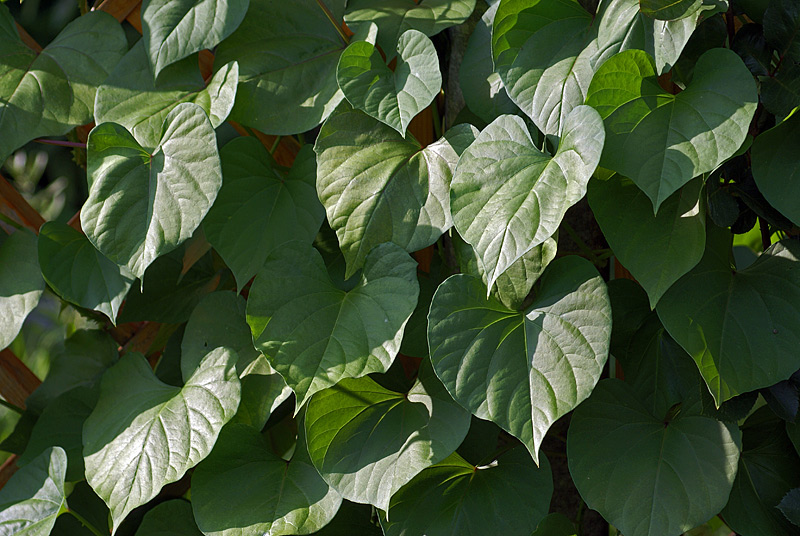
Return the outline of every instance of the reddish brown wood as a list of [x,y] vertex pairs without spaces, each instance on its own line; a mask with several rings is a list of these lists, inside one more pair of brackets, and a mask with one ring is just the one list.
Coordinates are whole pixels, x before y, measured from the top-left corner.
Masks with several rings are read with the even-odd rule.
[[428,247],[413,253],[414,258],[418,263],[418,270],[425,273],[430,273],[431,264],[433,259],[434,251],[434,246],[432,245]]
[[0,198],[2,198],[6,205],[13,209],[17,214],[21,223],[38,234],[38,230],[45,221],[42,217],[24,198],[4,177],[0,175]]
[[42,383],[19,358],[10,349],[5,349],[0,352],[0,394],[8,402],[22,409],[26,408],[25,401],[30,394]]
[[114,16],[117,20],[121,22],[126,19],[135,8],[140,5],[141,0],[105,0],[94,10],[99,10],[104,11]]
[[42,51],[43,47],[36,42],[27,32],[22,26],[16,23],[16,27],[21,39],[24,44],[33,50],[38,53]]
[[141,12],[141,3],[138,3],[128,15],[125,20],[126,20],[140,33],[142,33]]
[[146,355],[150,349],[158,334],[161,324],[154,322],[145,322],[125,344],[122,349],[121,353],[136,352]]

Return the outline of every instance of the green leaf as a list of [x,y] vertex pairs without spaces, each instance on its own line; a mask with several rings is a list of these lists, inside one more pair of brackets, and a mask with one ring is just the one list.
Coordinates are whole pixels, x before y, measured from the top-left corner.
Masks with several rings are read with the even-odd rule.
[[103,254],[116,263],[127,266],[135,276],[141,278],[149,265],[158,257],[174,249],[192,235],[213,203],[222,182],[222,177],[214,130],[204,111],[196,104],[182,103],[174,108],[165,118],[158,146],[151,153],[140,145],[128,131],[114,123],[104,123],[95,127],[89,135],[87,155],[87,170],[89,182],[89,196],[81,211],[81,224],[88,238]]
[[81,307],[102,312],[114,323],[120,307],[135,278],[125,268],[119,266],[100,253],[82,233],[65,224],[54,222],[47,222],[41,227],[38,242],[38,257],[43,277],[56,293],[64,299]]
[[676,95],[669,94],[659,86],[655,66],[651,57],[643,51],[629,50],[613,56],[598,69],[589,87],[586,103],[596,108],[605,121],[606,141],[600,165],[613,170],[630,179],[645,192],[652,201],[655,213],[668,197],[694,177],[714,169],[737,151],[744,141],[758,101],[755,83],[748,69],[734,52],[726,49],[713,49],[704,53],[697,62],[693,79],[685,90]]
[[92,388],[99,380],[102,374],[118,360],[118,343],[102,330],[78,330],[65,341],[63,350],[53,356],[48,374],[41,385],[26,400],[27,407],[35,412],[40,413],[57,397],[77,387],[82,387]]
[[536,467],[523,448],[516,448],[503,454],[494,462],[486,466],[476,467],[454,454],[441,463],[426,469],[393,496],[387,519],[381,519],[385,536],[409,536],[423,534],[430,536],[474,536],[491,534],[530,535],[547,513],[553,489],[551,470],[546,458],[542,457],[540,468]]
[[[327,117],[343,98],[336,81],[336,67],[341,53],[348,45],[338,27],[345,0],[294,0],[290,3],[271,0],[252,0],[246,16],[238,29],[217,47],[215,62],[225,63],[235,60],[239,62],[239,84],[231,119],[269,134],[294,134],[312,129]],[[323,6],[329,4],[334,20],[329,19]]]
[[800,106],[800,60],[796,61],[787,60],[782,63],[773,77],[761,77],[761,99],[765,109],[780,118],[788,115],[795,107]]
[[193,56],[168,67],[156,79],[150,67],[143,39],[137,43],[120,61],[103,84],[97,90],[94,115],[96,123],[113,122],[125,127],[143,147],[152,148],[157,146],[162,134],[162,125],[168,114],[180,103],[192,102],[200,106],[207,114],[214,129],[223,123],[232,109],[238,81],[238,64],[232,61],[220,68],[206,85],[200,74],[197,57]]
[[452,225],[448,192],[453,171],[458,160],[458,147],[461,141],[456,142],[453,137],[471,136],[472,127],[465,125],[452,129],[440,140],[424,148],[411,136],[404,138],[396,131],[362,112],[343,103],[324,124],[315,145],[317,157],[317,193],[326,211],[331,227],[336,231],[340,247],[347,262],[346,278],[352,276],[363,264],[366,256],[372,248],[384,242],[393,242],[411,252],[430,246]]
[[[441,89],[442,81],[436,49],[430,39],[424,34],[415,30],[409,30],[401,35],[396,47],[399,54],[394,72],[389,69],[372,40],[357,41],[350,44],[340,57],[337,69],[337,81],[346,98],[354,108],[361,110],[405,135],[406,130],[413,117],[429,105]],[[375,25],[370,22],[370,33],[374,34]]]
[[377,523],[373,524],[372,519],[373,508],[369,505],[358,504],[344,500],[333,520],[321,530],[315,533],[316,536],[383,536],[383,532]]
[[285,244],[270,255],[251,288],[247,305],[247,317],[257,349],[263,352],[297,395],[297,408],[301,407],[316,392],[331,386],[345,378],[363,376],[372,372],[385,372],[391,364],[400,346],[404,327],[415,307],[418,295],[415,261],[394,244],[384,244],[374,249],[368,257],[359,283],[349,292],[341,291],[330,279],[320,254],[309,245],[293,242]]
[[38,303],[45,286],[38,263],[37,246],[37,237],[27,230],[19,230],[3,240],[0,235],[0,266],[4,267],[0,273],[0,309],[3,313],[0,317],[0,350],[8,347],[19,333],[25,319]]
[[651,308],[655,307],[662,295],[681,277],[696,265],[702,258],[705,248],[705,205],[701,200],[703,181],[699,178],[691,182],[670,196],[654,216],[652,206],[645,193],[628,179],[617,174],[605,181],[594,180],[589,183],[588,199],[593,213],[615,255],[647,291]]
[[246,301],[232,291],[219,291],[206,295],[196,306],[187,322],[181,346],[181,366],[182,376],[185,382],[194,373],[206,354],[219,347],[226,347],[234,350],[238,358],[236,365],[237,371],[242,372],[258,357],[259,353],[254,347],[249,327],[245,317]]
[[763,22],[764,34],[768,44],[776,50],[780,59],[800,61],[800,7],[792,0],[771,0],[764,13]]
[[786,494],[778,505],[778,509],[784,514],[784,516],[796,526],[800,526],[800,488],[794,488]]
[[209,353],[183,388],[169,386],[157,380],[143,355],[135,353],[128,354],[104,375],[98,404],[84,424],[83,439],[87,481],[110,508],[115,532],[130,511],[154,498],[164,485],[179,480],[185,472],[208,455],[223,425],[233,417],[240,400],[240,384],[235,372],[236,355],[229,349],[219,348]]
[[0,131],[4,132],[0,146],[0,161],[4,161],[13,150],[40,136],[57,136],[65,134],[74,127],[91,121],[96,90],[127,50],[127,41],[120,25],[112,16],[98,11],[79,17],[68,24],[39,55],[21,42],[13,17],[3,5],[0,9],[0,45],[3,49],[0,67]]
[[261,267],[271,251],[281,244],[293,240],[312,242],[318,231],[325,216],[324,210],[317,198],[315,189],[316,163],[311,145],[302,147],[288,175],[282,171],[264,146],[253,137],[239,137],[224,146],[220,152],[224,181],[216,200],[202,224],[207,238],[234,273],[238,288],[242,289]]
[[508,96],[499,75],[495,71],[491,50],[491,36],[494,19],[500,3],[496,2],[482,15],[470,37],[459,70],[459,83],[467,108],[488,124],[501,115],[518,113],[518,109]]
[[72,481],[84,480],[84,466],[82,454],[82,430],[84,422],[95,406],[98,395],[98,390],[79,386],[55,398],[44,410],[34,426],[26,449],[17,462],[20,467],[30,463],[43,452],[52,447],[57,446],[62,448],[66,453],[68,461],[65,480]]
[[155,78],[165,67],[204,49],[211,49],[231,34],[244,19],[250,0],[143,0],[141,7],[142,41],[146,48],[147,56]]
[[613,0],[603,3],[594,19],[576,0],[502,0],[495,19],[492,37],[492,51],[495,67],[510,97],[533,121],[544,134],[560,135],[563,124],[572,109],[584,103],[587,90],[597,67],[620,50],[639,48],[655,56],[659,73],[665,72],[675,63],[696,25],[697,15],[678,21],[657,21],[640,13],[638,0]]
[[682,533],[708,520],[724,506],[734,481],[741,442],[740,431],[732,424],[725,424],[709,418],[684,412],[668,420],[654,416],[637,398],[631,388],[621,381],[608,379],[599,383],[588,400],[575,411],[570,424],[567,446],[569,469],[578,490],[588,507],[596,510],[627,536],[650,536]]
[[466,275],[455,275],[446,280],[436,291],[429,315],[428,337],[432,360],[436,373],[455,400],[481,419],[491,420],[522,441],[537,462],[541,443],[548,428],[559,418],[573,409],[590,394],[599,378],[607,358],[611,331],[611,308],[605,284],[593,266],[587,261],[573,255],[555,260],[544,273],[532,304],[521,313],[507,308],[493,298],[486,298],[486,288],[478,278]]
[[542,519],[536,530],[531,536],[577,536],[575,525],[568,517],[560,513],[551,513]]
[[587,184],[600,158],[604,137],[601,119],[593,109],[582,105],[574,110],[565,121],[563,134],[557,152],[551,157],[537,149],[523,120],[516,116],[501,116],[484,129],[458,162],[451,186],[451,204],[454,224],[459,233],[475,250],[484,266],[489,287],[518,259],[554,234],[568,208],[585,196]]
[[370,378],[346,379],[314,396],[309,403],[305,418],[310,458],[324,479],[349,501],[372,504],[382,510],[387,510],[392,495],[424,469],[443,460],[454,452],[466,435],[470,425],[470,414],[454,402],[435,375],[428,361],[424,360],[417,380],[407,394],[385,389]]
[[735,533],[751,536],[796,536],[800,531],[789,522],[777,507],[787,492],[800,485],[800,461],[784,431],[781,421],[766,407],[762,407],[749,417],[742,427],[743,441],[743,450],[740,458],[738,471],[728,503],[720,514]]
[[650,17],[661,20],[674,20],[688,17],[699,11],[703,6],[703,0],[639,0],[641,8],[641,12]]
[[3,487],[0,491],[0,532],[10,535],[41,536],[48,536],[54,525],[57,517],[67,510],[66,495],[64,489],[64,482],[67,465],[67,456],[61,447],[54,447],[44,452],[29,464],[19,469]]
[[410,29],[418,30],[427,36],[432,36],[445,29],[465,22],[475,8],[475,0],[426,0],[420,3],[413,0],[382,0],[378,2],[371,0],[348,0],[347,11],[344,20],[353,31],[357,32],[365,25],[374,22],[379,28],[377,45],[381,47],[390,60],[394,56],[395,45],[400,41],[401,35]]
[[752,173],[758,188],[770,204],[796,224],[800,226],[800,209],[794,201],[800,196],[800,162],[796,157],[800,149],[800,112],[796,108],[783,122],[764,132],[755,139],[751,152]]
[[291,396],[292,391],[283,378],[269,363],[266,357],[262,353],[240,374],[241,388],[241,401],[236,414],[231,422],[236,422],[246,424],[257,430],[263,429],[272,413],[286,400]]
[[167,501],[159,504],[146,513],[135,536],[203,536],[194,520],[191,502],[179,499]]
[[[102,499],[99,498],[85,480],[75,483],[68,497],[69,510],[79,512],[81,516],[104,534],[110,534],[108,526],[109,511]],[[97,536],[72,515],[59,516],[50,536]]]
[[[304,441],[300,438],[291,460],[287,461],[273,453],[268,442],[258,431],[244,425],[234,424],[225,428],[211,454],[195,471],[192,478],[192,505],[198,525],[206,536],[246,536],[308,534],[319,530],[334,517],[342,500],[340,495],[326,484],[311,464]],[[220,508],[220,497],[237,497],[224,508]]]
[[798,368],[794,350],[800,343],[800,276],[794,268],[800,254],[800,245],[790,240],[778,242],[761,255],[753,265],[742,271],[733,271],[730,260],[731,237],[728,231],[710,227],[706,253],[700,263],[666,292],[657,306],[658,315],[671,336],[693,357],[718,406],[735,395],[774,384],[791,376]]

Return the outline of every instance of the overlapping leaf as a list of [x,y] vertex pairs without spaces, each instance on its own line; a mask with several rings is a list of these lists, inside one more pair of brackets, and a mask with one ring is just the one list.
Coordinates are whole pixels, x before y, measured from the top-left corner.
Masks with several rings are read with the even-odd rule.
[[203,536],[194,520],[191,504],[186,500],[176,499],[161,503],[146,513],[135,536]]
[[222,177],[214,130],[204,111],[197,104],[183,103],[174,108],[165,118],[158,146],[152,152],[142,147],[126,129],[114,123],[106,123],[96,126],[89,135],[87,172],[89,181],[89,196],[81,212],[81,224],[88,238],[103,254],[116,263],[127,266],[135,276],[141,278],[149,265],[159,256],[172,250],[190,237],[213,203],[222,182]]
[[516,116],[501,116],[484,129],[462,155],[453,178],[450,196],[454,224],[459,233],[475,250],[482,262],[490,288],[501,274],[519,258],[554,234],[567,210],[585,195],[588,182],[600,159],[605,135],[599,115],[590,107],[582,106],[573,110],[567,119],[557,152],[552,157],[537,149],[523,120]]
[[155,77],[167,66],[200,50],[213,48],[232,33],[242,21],[247,11],[249,0],[143,0],[141,7],[142,41],[145,45],[148,59]]
[[317,191],[320,200],[325,207],[330,225],[336,232],[347,263],[346,278],[360,269],[368,252],[382,242],[393,242],[411,252],[421,249],[435,242],[451,225],[449,189],[452,175],[460,153],[474,138],[474,129],[466,124],[452,129],[440,140],[424,148],[412,137],[404,138],[396,131],[362,112],[343,104],[323,125],[315,146],[317,157]]
[[[192,507],[199,527],[206,536],[245,536],[309,534],[320,529],[334,517],[342,500],[341,496],[323,480],[311,464],[304,440],[300,438],[290,462],[273,453],[268,442],[257,430],[245,425],[234,424],[225,428],[211,454],[194,472],[192,480]],[[219,496],[238,497],[225,508],[220,508]]]
[[236,60],[239,65],[239,83],[235,105],[231,113],[231,119],[270,134],[292,134],[306,131],[314,127],[326,118],[343,98],[336,81],[336,67],[341,53],[348,44],[340,27],[344,8],[344,0],[295,0],[288,2],[269,0],[251,0],[247,15],[237,30],[217,47],[215,61],[223,64]]
[[489,534],[530,535],[547,513],[553,489],[551,470],[547,459],[543,456],[538,469],[523,448],[516,448],[503,454],[491,465],[476,467],[466,462],[458,454],[454,454],[441,463],[423,471],[393,497],[387,517],[381,520],[385,536],[410,536],[420,534],[431,536],[476,536]]
[[468,432],[470,421],[470,414],[453,401],[426,360],[421,366],[418,379],[408,393],[400,393],[384,388],[369,378],[347,379],[313,397],[309,403],[305,418],[309,454],[314,465],[325,480],[348,500],[372,504],[385,511],[393,494],[425,468],[441,461],[454,452]]
[[508,309],[493,298],[486,298],[486,288],[477,277],[456,274],[440,285],[434,297],[429,315],[428,336],[431,357],[436,373],[455,400],[480,418],[491,420],[522,441],[535,459],[539,459],[539,448],[547,430],[557,419],[573,409],[592,392],[607,358],[611,328],[611,310],[605,284],[589,261],[570,256],[552,262],[540,280],[540,287],[531,305],[521,312]]
[[233,417],[239,404],[240,386],[235,370],[236,355],[228,349],[218,348],[208,354],[182,389],[166,385],[156,378],[142,354],[128,354],[104,375],[98,404],[84,424],[83,441],[87,481],[110,508],[115,532],[130,511],[154,498],[165,484],[177,481],[188,470],[208,455],[223,425]]
[[63,135],[74,127],[91,121],[96,89],[104,80],[127,50],[127,41],[121,27],[113,17],[103,12],[92,12],[69,23],[49,45],[39,54],[27,47],[20,39],[15,23],[6,6],[0,7],[0,45],[4,49],[0,54],[0,130],[4,133],[0,142],[0,160],[4,160],[14,149],[39,136]]
[[420,3],[413,0],[384,0],[377,2],[370,0],[349,0],[345,20],[349,27],[356,31],[363,25],[373,22],[379,27],[378,43],[390,60],[402,34],[409,29],[417,30],[428,36],[432,36],[447,28],[464,22],[475,8],[475,0],[426,0]]
[[0,235],[0,265],[3,269],[0,273],[0,309],[3,313],[0,317],[0,349],[4,349],[11,344],[18,334],[26,317],[37,305],[45,286],[38,263],[37,244],[36,236],[32,232],[20,230],[2,240],[4,235]]
[[173,108],[183,102],[192,102],[200,106],[207,114],[213,127],[217,128],[228,116],[233,106],[238,79],[238,63],[231,62],[219,68],[207,84],[203,81],[198,68],[197,56],[193,56],[168,67],[157,78],[153,75],[148,60],[144,42],[140,40],[119,62],[104,83],[98,88],[95,103],[94,117],[96,123],[113,122],[125,127],[144,148],[155,148],[161,138],[163,121]]
[[41,536],[48,536],[54,525],[57,517],[67,509],[66,496],[64,488],[65,473],[67,468],[67,456],[60,447],[54,447],[44,452],[29,464],[16,472],[0,491],[0,532],[10,535]]
[[593,17],[575,0],[502,0],[495,17],[492,39],[492,51],[495,67],[510,97],[534,122],[543,133],[560,135],[565,119],[574,107],[583,104],[594,72],[607,59],[621,50],[640,48],[655,56],[659,73],[666,71],[676,62],[696,25],[697,15],[678,21],[658,21],[641,14],[639,0],[612,0],[601,4],[597,15]]
[[203,223],[206,237],[233,272],[240,290],[256,274],[271,251],[281,244],[294,239],[312,243],[325,216],[323,208],[317,199],[315,190],[316,162],[311,146],[303,147],[298,154],[288,175],[283,172],[263,145],[252,137],[239,137],[225,145],[220,153],[225,180],[216,200]]
[[671,195],[662,205],[657,214],[653,214],[651,203],[642,190],[626,178],[616,175],[604,181],[594,180],[589,183],[588,198],[593,213],[616,257],[625,266],[648,293],[651,307],[655,306],[665,291],[699,262],[705,250],[705,205],[701,200],[702,180],[696,179]]
[[368,39],[351,43],[341,55],[337,68],[337,81],[346,98],[351,105],[395,129],[404,137],[408,125],[415,116],[430,104],[441,89],[442,81],[437,52],[429,38],[421,32],[411,29],[401,35],[396,47],[398,55],[395,70],[390,70],[375,46],[375,25],[370,25]]
[[759,189],[769,203],[796,224],[800,226],[800,208],[796,202],[800,193],[800,163],[797,158],[800,149],[800,109],[795,109],[783,122],[759,135],[754,142],[751,153],[752,172]]
[[698,59],[693,79],[685,90],[674,96],[660,88],[652,58],[643,51],[629,50],[613,56],[598,69],[589,87],[586,103],[594,107],[604,119],[606,141],[600,164],[629,178],[651,198],[655,212],[669,196],[694,177],[714,169],[737,151],[744,141],[758,100],[755,83],[748,69],[734,52],[726,49],[711,49]]
[[367,258],[359,283],[349,292],[342,291],[331,281],[320,254],[309,245],[293,242],[285,244],[272,253],[259,273],[251,289],[247,305],[247,317],[257,349],[262,351],[296,394],[298,409],[316,392],[331,386],[345,378],[387,371],[400,346],[404,327],[415,307],[418,294],[415,261],[395,244],[384,244],[374,249]]
[[[567,446],[570,472],[577,488],[589,507],[596,510],[628,536],[650,536],[682,533],[706,521],[722,508],[726,502],[736,474],[741,438],[738,427],[695,414],[683,412],[665,417],[653,416],[636,397],[629,386],[618,380],[604,380],[597,385],[590,398],[576,410],[571,421]],[[609,489],[625,490],[625,493],[609,493]]]
[[733,271],[730,259],[731,235],[725,230],[710,226],[706,252],[700,263],[667,291],[657,306],[658,315],[671,336],[694,358],[718,406],[735,395],[771,385],[788,378],[798,369],[794,351],[800,344],[800,275],[795,268],[800,252],[800,246],[789,240],[776,243],[760,256],[753,265],[742,271]]
[[246,424],[259,431],[264,427],[272,413],[286,400],[291,396],[292,391],[283,378],[269,363],[266,357],[262,353],[240,374],[241,390],[241,401],[236,414],[231,422],[236,422]]
[[103,312],[114,324],[121,304],[135,279],[126,268],[116,264],[99,252],[83,234],[67,225],[55,222],[47,222],[40,230],[38,245],[38,256],[42,275],[47,282],[63,299],[82,307]]

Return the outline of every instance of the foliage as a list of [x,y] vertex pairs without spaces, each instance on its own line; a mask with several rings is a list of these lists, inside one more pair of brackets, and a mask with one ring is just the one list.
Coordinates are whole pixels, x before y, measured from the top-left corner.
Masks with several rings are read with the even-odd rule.
[[[0,194],[0,348],[20,348],[20,329],[42,298],[52,294],[93,322],[68,337],[44,381],[17,410],[21,415],[0,449],[17,455],[18,471],[0,490],[0,535],[292,535],[582,535],[584,503],[627,536],[723,534],[727,526],[745,536],[800,535],[800,243],[800,4],[792,0],[601,0],[469,0],[143,0],[140,41],[130,41],[112,14],[86,9],[41,50],[35,50],[5,5],[0,6],[0,158],[34,141],[73,146],[76,164],[85,168],[87,189],[78,220],[35,223],[25,212],[26,201]],[[562,462],[583,502],[578,513],[549,508]],[[570,429],[560,451],[547,446],[559,421]],[[604,237],[587,246],[588,223],[596,221]],[[22,177],[25,161],[15,157],[9,168]]]

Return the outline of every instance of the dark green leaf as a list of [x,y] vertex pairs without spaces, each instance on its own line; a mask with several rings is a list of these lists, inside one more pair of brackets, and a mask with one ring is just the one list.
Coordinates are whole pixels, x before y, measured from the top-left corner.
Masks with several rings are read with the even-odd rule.
[[604,380],[597,385],[590,398],[575,411],[570,424],[567,448],[570,472],[577,487],[588,507],[596,510],[627,536],[679,534],[708,520],[725,505],[734,480],[741,441],[740,432],[736,427],[694,414],[679,413],[668,421],[655,416],[643,406],[629,386],[618,380]]
[[763,20],[764,34],[768,44],[774,48],[781,59],[800,61],[800,5],[793,0],[770,0],[769,5],[765,11]]
[[731,48],[734,51],[740,56],[753,75],[758,76],[767,75],[771,69],[772,55],[772,49],[767,46],[763,28],[760,24],[748,23],[741,27],[736,33]]
[[800,106],[800,61],[793,61],[788,59],[783,62],[773,77],[761,77],[761,99],[766,110],[781,118],[787,116],[795,107]]
[[261,354],[244,369],[240,376],[241,386],[241,401],[236,414],[231,422],[237,422],[247,424],[257,430],[261,430],[273,412],[286,400],[291,396],[292,392],[283,377],[273,369],[266,357]]
[[[37,305],[45,286],[38,263],[37,238],[33,233],[21,229],[6,238],[0,237],[0,285],[0,309],[3,313],[0,317],[0,349],[4,349],[11,344],[18,334],[26,317]],[[0,12],[6,8],[0,6]]]
[[714,169],[737,151],[744,141],[757,104],[757,91],[752,76],[736,54],[727,49],[712,49],[701,56],[696,66],[694,78],[685,90],[673,96],[660,87],[652,58],[643,51],[629,50],[613,56],[599,68],[590,85],[586,102],[597,109],[604,120],[607,136],[600,165],[612,169],[629,178],[649,196],[656,211],[669,196],[694,177]]
[[[108,525],[109,511],[102,499],[99,498],[85,480],[75,484],[68,496],[68,501],[70,510],[79,512],[81,516],[92,524],[96,528],[105,534],[111,533]],[[97,536],[72,515],[59,516],[50,536]]]
[[758,188],[770,204],[796,224],[800,226],[800,208],[796,202],[800,193],[800,161],[796,158],[800,148],[800,112],[796,108],[783,122],[761,134],[754,141],[751,153],[752,172]]
[[404,327],[416,304],[418,293],[415,264],[412,258],[394,244],[384,244],[374,249],[367,258],[360,283],[348,293],[338,289],[329,278],[320,254],[309,245],[291,242],[272,252],[251,288],[247,306],[247,317],[257,348],[269,358],[272,365],[286,380],[297,396],[297,408],[302,407],[308,398],[316,392],[331,386],[344,378],[362,376],[372,372],[383,372],[388,369],[399,348]]
[[203,536],[194,520],[191,503],[178,499],[164,502],[156,506],[146,514],[136,534],[138,536]]
[[551,513],[544,518],[539,524],[536,530],[531,536],[576,536],[577,532],[574,523],[563,514],[557,513]]
[[370,505],[366,505],[354,503],[344,500],[333,520],[321,530],[315,533],[315,536],[383,536],[383,532],[377,522],[372,523],[372,513],[373,509]]
[[522,441],[536,460],[545,432],[559,418],[573,409],[591,393],[606,362],[611,328],[611,309],[604,282],[590,262],[571,255],[554,261],[544,273],[532,304],[525,311],[519,312],[506,308],[495,299],[486,297],[486,288],[478,278],[462,274],[453,276],[440,285],[434,297],[429,316],[428,336],[432,362],[437,374],[456,401],[482,419],[491,420]]
[[790,521],[796,526],[800,526],[800,488],[794,488],[786,494],[778,505],[778,508],[786,517]]

